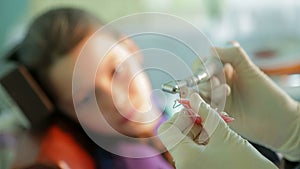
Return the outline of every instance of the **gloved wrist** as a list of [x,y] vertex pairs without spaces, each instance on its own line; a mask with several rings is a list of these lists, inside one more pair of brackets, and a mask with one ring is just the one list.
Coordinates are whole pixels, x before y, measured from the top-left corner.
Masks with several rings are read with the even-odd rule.
[[298,101],[296,110],[291,110],[289,111],[294,111],[294,113],[298,114],[298,117],[293,121],[289,124],[290,130],[292,131],[289,138],[286,141],[286,142],[277,149],[277,152],[280,152],[284,157],[290,161],[296,161],[296,162],[300,161],[300,104]]

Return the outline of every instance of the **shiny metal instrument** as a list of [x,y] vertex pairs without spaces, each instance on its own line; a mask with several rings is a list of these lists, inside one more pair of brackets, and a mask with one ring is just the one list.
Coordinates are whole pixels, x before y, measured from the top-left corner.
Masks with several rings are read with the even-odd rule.
[[182,93],[182,90],[187,90],[187,88],[194,88],[200,84],[200,83],[208,81],[212,76],[218,73],[222,70],[222,65],[220,61],[216,58],[210,58],[210,59],[204,62],[203,66],[199,66],[201,67],[197,70],[196,69],[195,75],[182,80],[176,80],[168,82],[162,85],[162,90],[165,92],[173,94]]

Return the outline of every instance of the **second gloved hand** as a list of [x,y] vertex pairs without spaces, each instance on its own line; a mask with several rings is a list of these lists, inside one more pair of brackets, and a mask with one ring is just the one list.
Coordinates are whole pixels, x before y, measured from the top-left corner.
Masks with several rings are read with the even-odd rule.
[[252,62],[244,50],[235,42],[233,47],[227,48],[215,48],[215,49],[223,63],[227,64],[224,69],[228,83],[231,89],[230,97],[227,97],[225,111],[236,120],[229,124],[234,130],[251,141],[261,144],[283,154],[288,159],[292,161],[300,160],[300,114],[299,103],[294,100],[283,91]]
[[203,118],[203,126],[209,136],[209,142],[205,145],[201,145],[197,144],[198,135],[202,133],[199,126],[192,124],[190,118],[182,112],[178,113],[169,120],[160,126],[159,131],[159,136],[164,144],[170,152],[175,162],[176,169],[205,169],[209,168],[218,169],[251,169],[255,168],[264,169],[274,169],[277,167],[274,165],[264,157],[254,148],[249,143],[228,127],[228,126],[221,118],[218,113],[202,100],[202,99],[198,94],[194,93],[190,98],[191,108]]

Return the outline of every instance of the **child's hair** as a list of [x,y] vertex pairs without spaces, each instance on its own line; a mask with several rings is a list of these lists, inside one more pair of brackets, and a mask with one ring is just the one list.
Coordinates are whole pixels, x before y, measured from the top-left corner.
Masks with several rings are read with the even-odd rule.
[[12,58],[16,60],[27,67],[39,83],[43,84],[43,88],[47,88],[47,72],[49,67],[57,60],[65,56],[69,53],[85,38],[96,31],[102,26],[102,22],[98,18],[91,14],[83,10],[74,8],[59,8],[50,10],[40,16],[36,18],[30,26],[26,35],[23,41],[17,46],[16,50],[16,54],[17,58]]

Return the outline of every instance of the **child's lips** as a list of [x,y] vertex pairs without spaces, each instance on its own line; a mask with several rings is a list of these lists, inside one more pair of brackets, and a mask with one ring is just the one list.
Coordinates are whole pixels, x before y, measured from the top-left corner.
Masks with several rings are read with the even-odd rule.
[[123,115],[122,113],[122,119],[121,117],[120,121],[122,124],[126,123],[133,120],[131,120],[132,118],[136,113],[135,111],[131,111]]

